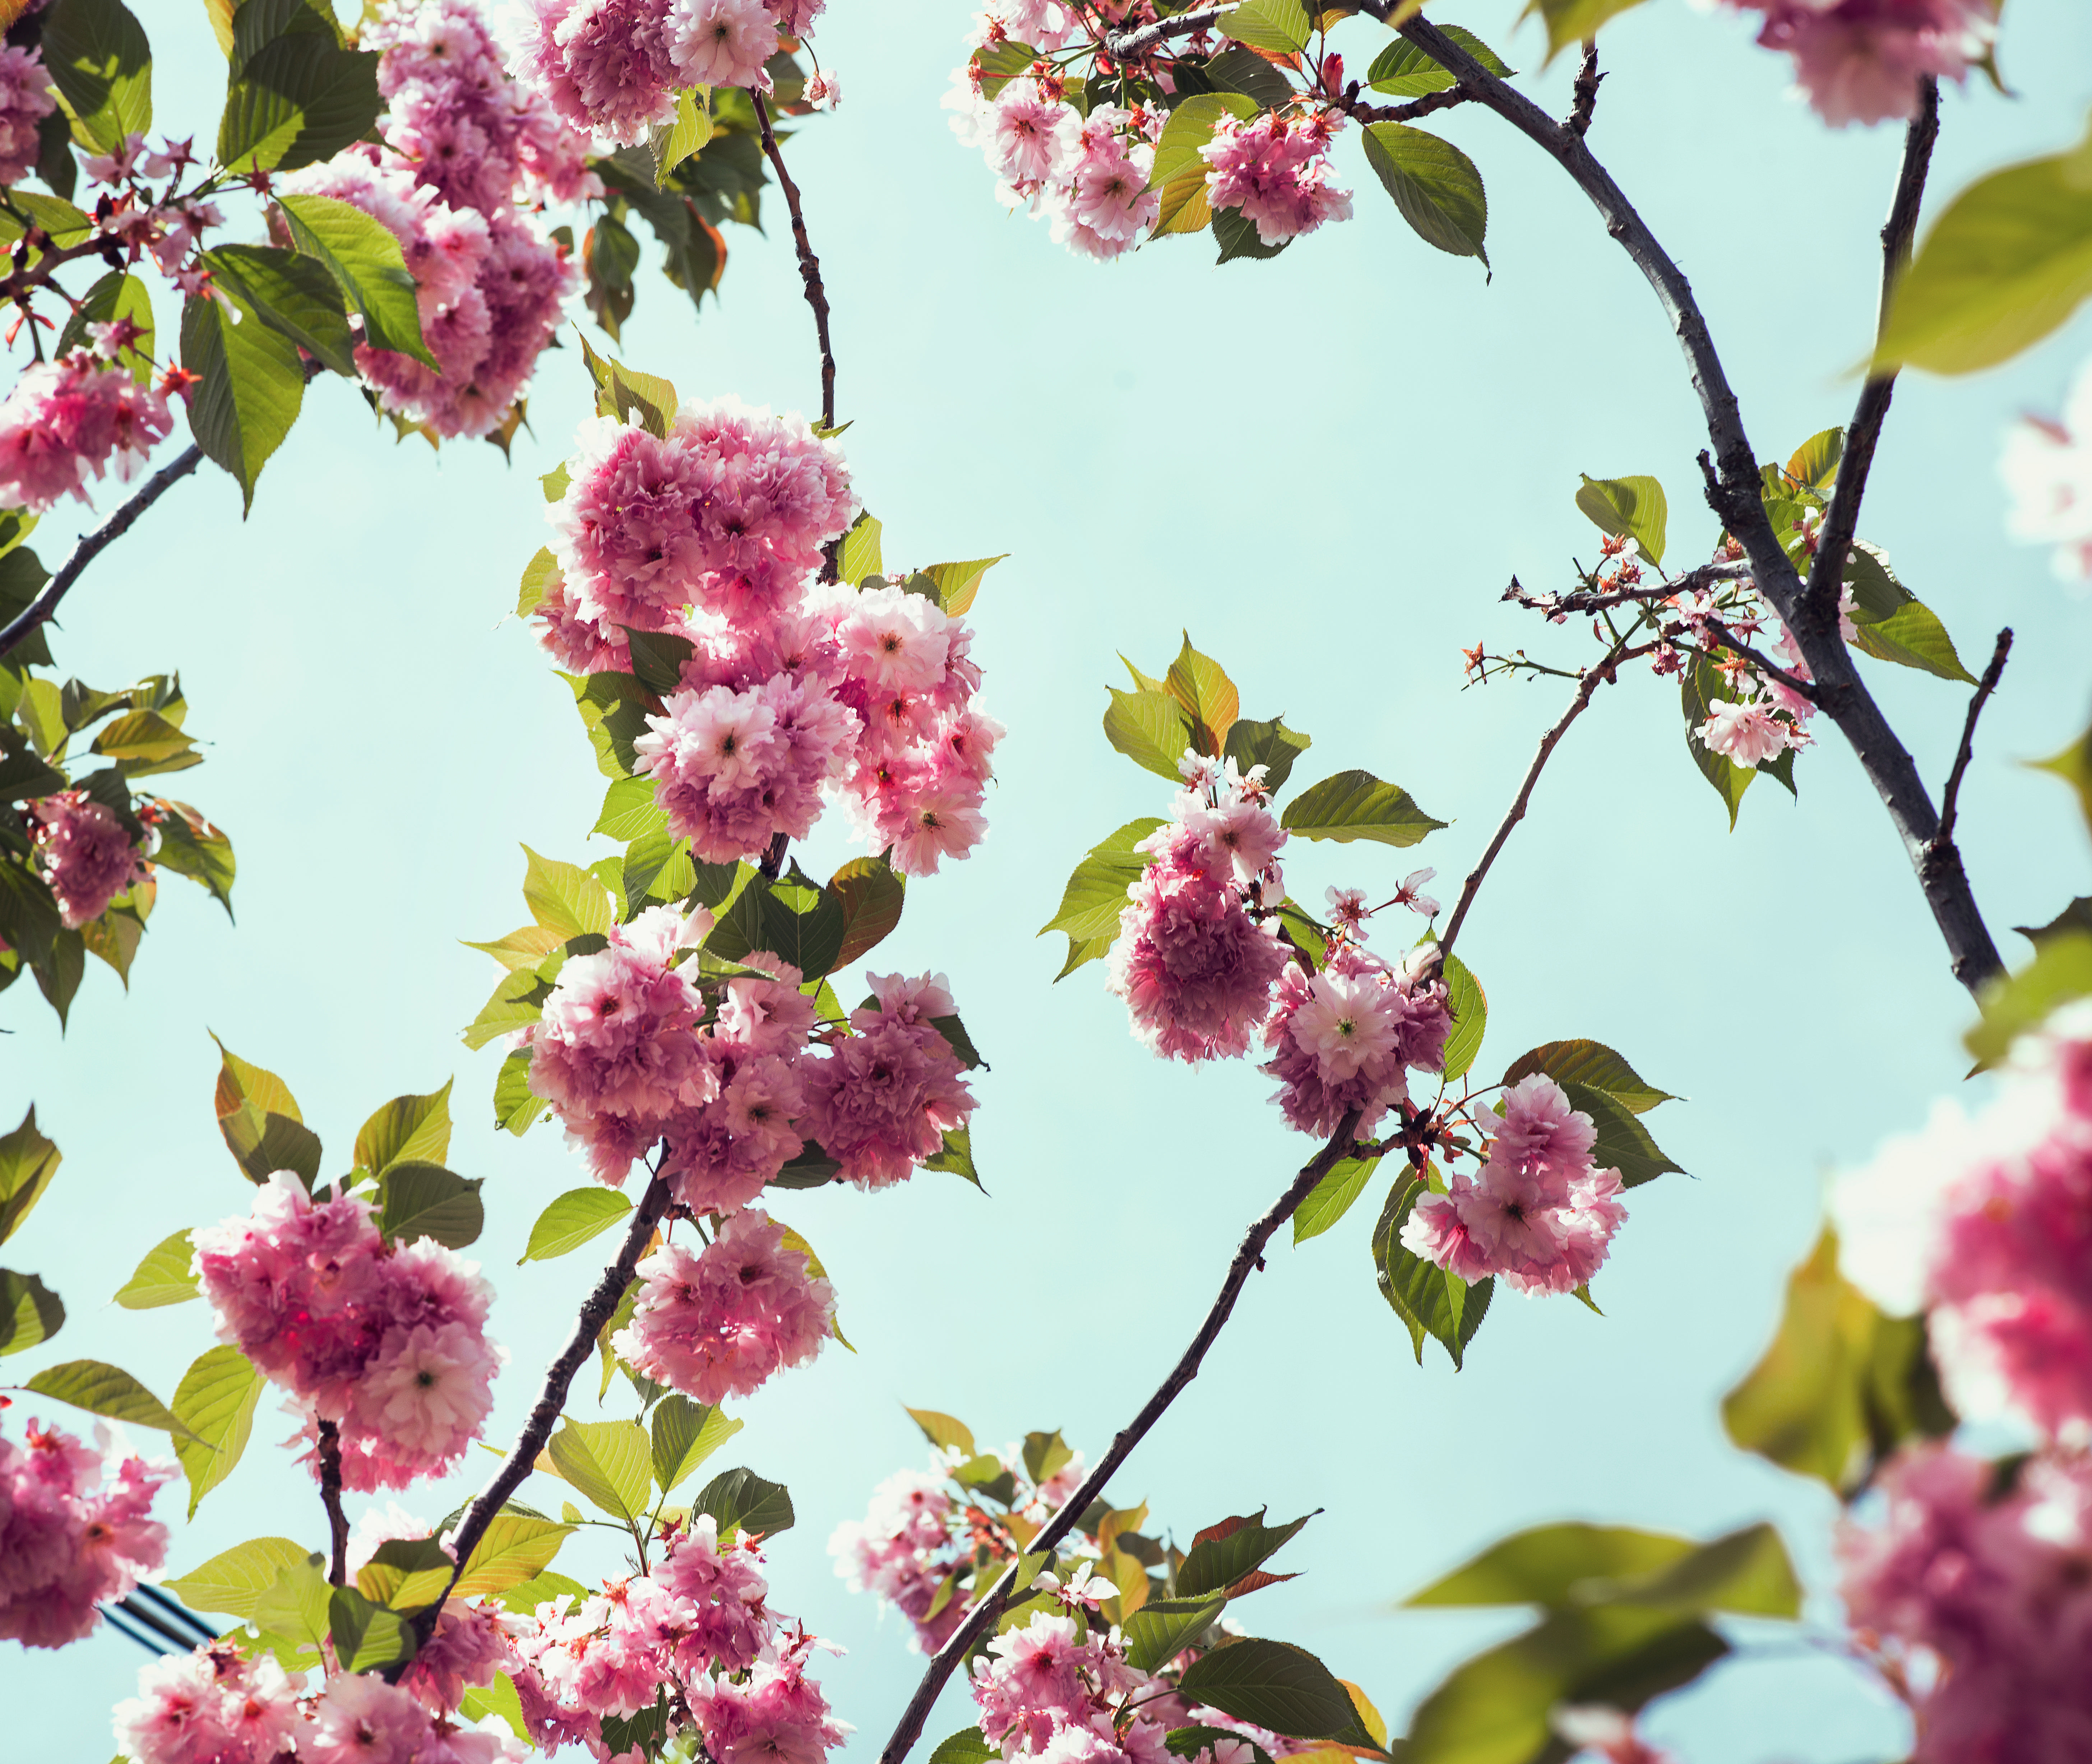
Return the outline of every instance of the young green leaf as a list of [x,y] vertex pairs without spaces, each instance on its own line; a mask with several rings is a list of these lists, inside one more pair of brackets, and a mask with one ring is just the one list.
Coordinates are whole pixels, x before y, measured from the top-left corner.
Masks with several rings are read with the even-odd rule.
[[1296,54],[1306,50],[1314,28],[1301,0],[1243,0],[1221,15],[1218,28],[1227,38],[1278,54]]
[[1456,955],[1444,957],[1442,978],[1447,990],[1447,1006],[1453,1024],[1445,1046],[1443,1072],[1448,1081],[1463,1076],[1472,1068],[1486,1029],[1488,998],[1478,979]]
[[1412,1173],[1405,1172],[1394,1184],[1374,1230],[1373,1252],[1379,1288],[1410,1334],[1418,1365],[1422,1365],[1425,1337],[1438,1339],[1459,1370],[1463,1365],[1465,1351],[1485,1318],[1493,1292],[1493,1279],[1485,1279],[1471,1285],[1403,1247],[1400,1233],[1425,1184]]
[[1128,1662],[1142,1671],[1157,1671],[1211,1628],[1228,1602],[1223,1592],[1204,1596],[1146,1600],[1123,1626]]
[[1465,153],[1442,138],[1402,123],[1384,122],[1368,124],[1364,136],[1366,158],[1407,223],[1424,241],[1451,255],[1476,257],[1486,265],[1487,200],[1480,172]]
[[1127,904],[1127,891],[1152,860],[1149,855],[1134,848],[1163,824],[1157,817],[1143,817],[1126,823],[1091,850],[1069,878],[1058,913],[1036,934],[1041,937],[1057,929],[1067,934],[1071,960],[1061,977],[1081,963],[1074,959],[1082,945],[1100,940],[1104,947],[1096,955],[1101,955],[1117,935],[1121,913]]
[[700,1405],[677,1392],[664,1398],[655,1407],[651,1418],[651,1459],[655,1477],[663,1494],[672,1492],[744,1425],[715,1406]]
[[307,1561],[306,1546],[280,1536],[255,1538],[220,1553],[185,1575],[162,1582],[161,1586],[195,1611],[218,1613],[243,1620],[253,1618],[258,1603],[286,1570]]
[[1377,1163],[1373,1159],[1346,1158],[1335,1164],[1299,1206],[1293,1217],[1294,1242],[1297,1244],[1325,1232],[1341,1220],[1361,1193]]
[[33,1104],[16,1128],[0,1137],[0,1244],[11,1236],[38,1201],[54,1177],[63,1158],[56,1145],[37,1132]]
[[221,164],[236,173],[258,170],[285,171],[328,159],[371,131],[381,110],[377,54],[343,49],[329,31],[297,28],[264,43],[236,64],[220,123],[217,153]]
[[583,1423],[564,1419],[547,1447],[552,1468],[600,1509],[627,1523],[640,1518],[649,1510],[651,1486],[651,1451],[647,1436],[634,1422],[625,1421]]
[[452,1124],[447,1104],[452,1083],[448,1081],[437,1092],[422,1095],[408,1094],[394,1098],[372,1115],[360,1129],[353,1148],[356,1167],[382,1177],[395,1164],[408,1161],[439,1164],[447,1151]]
[[1575,506],[1606,533],[1636,540],[1641,555],[1659,566],[1666,545],[1667,501],[1661,483],[1653,477],[1636,476],[1613,480],[1597,480],[1581,473],[1582,486],[1575,494]]
[[135,1377],[119,1368],[95,1361],[81,1359],[43,1369],[28,1380],[24,1388],[93,1413],[177,1435],[186,1435],[188,1430],[177,1417]]
[[[1399,37],[1384,48],[1371,65],[1364,82],[1374,91],[1405,98],[1418,97],[1450,89],[1458,81],[1420,47]],[[1498,76],[1509,78],[1513,71],[1489,47],[1472,32],[1458,25],[1440,25],[1441,32]]]
[[189,1516],[192,1518],[202,1498],[226,1479],[242,1455],[251,1431],[253,1414],[265,1383],[261,1374],[236,1347],[223,1345],[209,1349],[192,1364],[179,1384],[171,1407],[190,1437],[175,1436],[174,1447],[188,1478],[191,1492]]
[[905,903],[905,881],[884,856],[856,857],[841,865],[832,878],[828,886],[842,904],[844,920],[842,941],[831,965],[838,968],[854,963],[890,934],[899,923]]
[[400,241],[390,229],[346,201],[313,194],[283,194],[277,198],[298,250],[321,264],[332,275],[348,306],[361,316],[365,341],[371,347],[404,354],[434,369],[437,365],[422,336],[414,279],[406,266]]
[[1175,697],[1165,691],[1145,690],[1130,693],[1108,688],[1111,702],[1104,716],[1103,727],[1113,747],[1146,770],[1181,784],[1178,761],[1194,743],[1184,708]]
[[186,1301],[198,1296],[199,1280],[192,1268],[192,1248],[188,1231],[174,1233],[146,1254],[130,1280],[114,1295],[115,1302],[126,1309],[145,1309]]
[[1310,787],[1290,803],[1281,816],[1281,826],[1306,839],[1346,843],[1363,839],[1399,847],[1416,844],[1431,831],[1449,825],[1422,812],[1406,791],[1355,769],[1340,773]]
[[550,1260],[579,1248],[630,1214],[631,1203],[623,1194],[597,1185],[564,1193],[547,1207],[533,1226],[525,1252],[517,1265],[533,1260]]
[[484,1179],[466,1180],[436,1164],[400,1159],[391,1164],[378,1185],[379,1227],[388,1243],[408,1243],[426,1237],[456,1250],[475,1242],[484,1226],[484,1208],[479,1193]]
[[715,1519],[723,1538],[732,1527],[750,1536],[769,1538],[792,1527],[796,1519],[786,1488],[762,1478],[744,1467],[725,1472],[709,1482],[693,1502],[693,1512],[710,1512]]
[[1228,731],[1221,750],[1236,763],[1238,770],[1246,775],[1260,764],[1266,768],[1264,782],[1268,791],[1275,796],[1289,779],[1295,761],[1312,744],[1311,737],[1286,727],[1281,718],[1261,722],[1238,719]]
[[908,1408],[906,1412],[932,1445],[942,1449],[958,1451],[970,1460],[978,1454],[974,1435],[964,1423],[945,1413],[924,1409]]
[[75,137],[106,154],[120,149],[127,136],[147,133],[152,124],[151,54],[145,32],[135,15],[119,0],[58,0],[44,15],[41,45],[42,64],[73,116]]
[[1640,3],[1642,0],[1529,0],[1520,19],[1537,14],[1543,19],[1548,32],[1550,61],[1564,48],[1572,46],[1596,35],[1600,27],[1616,15]]
[[260,472],[293,425],[301,408],[305,378],[296,343],[263,321],[238,291],[221,287],[212,297],[192,295],[184,303],[181,327],[182,364],[197,377],[187,398],[191,431],[203,453],[231,474],[241,485],[244,511],[250,507]]
[[63,1326],[67,1313],[59,1296],[45,1287],[39,1278],[0,1268],[0,1357],[28,1350],[54,1336]]
[[453,1594],[460,1598],[500,1596],[516,1586],[541,1577],[574,1527],[532,1515],[505,1509],[494,1516],[466,1563]]

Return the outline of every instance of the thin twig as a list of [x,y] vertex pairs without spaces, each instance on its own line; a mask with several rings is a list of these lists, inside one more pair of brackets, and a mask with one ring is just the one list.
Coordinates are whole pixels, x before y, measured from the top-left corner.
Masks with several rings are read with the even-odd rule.
[[594,1348],[602,1328],[616,1311],[650,1240],[672,1200],[668,1180],[656,1173],[633,1214],[619,1251],[581,1306],[569,1338],[547,1369],[539,1399],[498,1471],[466,1509],[450,1541],[456,1565],[443,1593],[415,1619],[417,1646],[430,1635],[443,1605],[494,1517],[530,1473],[560,1419],[573,1376]]
[[1573,88],[1572,110],[1564,126],[1580,140],[1586,136],[1592,123],[1601,83],[1606,75],[1598,68],[1596,38],[1585,38],[1582,44],[1581,65]]
[[774,170],[787,202],[806,301],[813,312],[821,357],[822,427],[832,430],[836,423],[834,390],[836,366],[830,339],[830,310],[817,258],[811,248],[803,215],[800,191],[787,169],[772,127],[767,106],[761,92],[750,90],[759,126],[763,148]]
[[1603,591],[1577,590],[1565,593],[1537,593],[1525,589],[1515,576],[1500,599],[1550,616],[1592,614],[1623,605],[1662,602],[1682,594],[1698,593],[1748,575],[1747,565],[1719,563],[1699,566],[1669,581]]
[[[1329,1141],[1247,1231],[1235,1253],[1218,1296],[1189,1347],[1163,1382],[1078,1488],[1026,1546],[1027,1555],[1052,1550],[1099,1496],[1112,1476],[1198,1373],[1203,1359],[1222,1330],[1251,1270],[1259,1266],[1269,1240],[1333,1166],[1351,1151],[1359,1111],[1347,1112]],[[924,1722],[941,1689],[982,1636],[991,1629],[1009,1601],[1018,1563],[1014,1560],[930,1662],[881,1753],[880,1764],[900,1764],[920,1736]]]
[[1756,668],[1787,689],[1812,703],[1817,701],[1813,684],[1786,671],[1744,640],[1735,634],[1718,618],[1709,616],[1704,622],[1722,645],[1750,662]]
[[1764,511],[1758,469],[1735,397],[1688,280],[1586,144],[1422,18],[1403,24],[1400,32],[1556,161],[1593,203],[1607,228],[1649,282],[1679,339],[1714,449],[1709,467],[1709,504],[1745,550],[1755,582],[1794,638],[1814,681],[1818,701],[1847,738],[1898,833],[1942,934],[1956,977],[1973,993],[2003,968],[1964,873],[1926,859],[1939,819],[1917,769],[1853,666],[1833,613],[1826,617],[1816,610]]
[[1351,81],[1342,96],[1332,99],[1346,114],[1364,123],[1409,122],[1472,101],[1472,95],[1458,86],[1396,105],[1380,106],[1359,100],[1359,82]]
[[317,1424],[317,1452],[322,1499],[328,1517],[331,1538],[329,1582],[336,1587],[346,1585],[346,1555],[349,1529],[342,1503],[343,1481],[340,1440],[335,1423],[322,1418]]
[[[1891,401],[1897,373],[1893,369],[1867,377],[1847,430],[1835,486],[1809,580],[1809,598],[1821,617],[1833,618],[1840,596],[1847,560],[1878,442]],[[1918,109],[1908,126],[1897,185],[1881,235],[1883,263],[1876,334],[1878,345],[1897,284],[1908,265],[1934,147],[1939,134],[1939,100],[1937,79],[1929,75],[1920,79]]]
[[1103,49],[1113,60],[1122,63],[1136,59],[1165,41],[1202,32],[1212,26],[1233,8],[1231,4],[1206,6],[1181,13],[1126,32],[1107,33],[1102,40]]
[[24,610],[0,631],[0,658],[3,658],[33,630],[52,617],[59,602],[97,555],[129,529],[130,526],[179,480],[194,470],[203,457],[200,449],[193,444],[147,480],[102,525],[79,541],[66,562]]
[[1987,701],[1997,688],[2015,636],[2010,627],[1999,632],[1991,658],[1979,681],[1968,709],[1960,744],[1943,793],[1939,830],[1930,844],[1935,851],[1952,847],[1958,812],[1958,798],[1966,770],[1971,761],[1977,723]]
[[1468,874],[1439,946],[1441,959],[1450,953],[1462,925],[1483,882],[1516,825],[1524,818],[1537,780],[1553,752],[1572,722],[1587,709],[1599,684],[1617,678],[1617,670],[1627,649],[1630,634],[1619,639],[1602,661],[1584,675],[1567,709],[1543,736],[1518,791],[1476,869]]

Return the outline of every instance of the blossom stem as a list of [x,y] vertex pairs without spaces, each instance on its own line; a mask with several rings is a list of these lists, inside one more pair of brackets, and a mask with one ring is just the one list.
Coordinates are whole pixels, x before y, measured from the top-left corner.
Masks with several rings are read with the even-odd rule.
[[774,170],[788,205],[806,298],[814,316],[821,359],[822,425],[831,431],[836,425],[835,386],[836,364],[830,339],[830,310],[817,257],[811,248],[802,207],[801,192],[788,171],[773,130],[767,103],[761,91],[750,90],[759,123],[763,149]]
[[1991,658],[1981,678],[1969,706],[1958,749],[1944,789],[1939,826],[1931,843],[1932,849],[1952,850],[1958,813],[1958,800],[1964,778],[1971,759],[1977,722],[1987,701],[1997,688],[2015,636],[2010,627],[1999,632]]
[[1856,671],[1840,634],[1835,608],[1826,616],[1813,601],[1764,511],[1760,475],[1736,399],[1688,282],[1587,144],[1420,16],[1400,25],[1401,32],[1454,75],[1459,83],[1554,158],[1597,207],[1607,230],[1648,280],[1679,339],[1710,438],[1711,452],[1701,455],[1710,506],[1744,548],[1755,582],[1793,636],[1814,682],[1818,702],[1844,734],[1896,830],[1947,948],[1955,977],[1973,993],[2003,968],[1964,870],[1951,846],[1936,860],[1927,855],[1938,827],[1938,816],[1914,763]]
[[1541,770],[1571,723],[1587,709],[1599,684],[1617,678],[1618,666],[1624,659],[1633,630],[1614,645],[1603,660],[1584,675],[1567,708],[1542,737],[1518,792],[1476,869],[1468,874],[1439,946],[1441,958],[1450,954],[1461,927],[1485,877],[1518,823],[1524,818]]
[[155,472],[97,528],[80,538],[66,562],[24,610],[0,631],[0,658],[4,658],[32,632],[53,616],[59,602],[100,552],[123,535],[151,505],[201,463],[203,455],[193,443],[167,465]]
[[1800,697],[1813,703],[1817,697],[1813,684],[1780,668],[1744,639],[1734,633],[1718,618],[1710,616],[1705,622],[1722,645],[1750,662],[1759,671]]
[[[1359,1111],[1346,1113],[1330,1139],[1247,1231],[1233,1257],[1221,1288],[1191,1343],[1169,1374],[1077,1489],[1025,1546],[1027,1555],[1053,1549],[1101,1494],[1110,1477],[1197,1375],[1204,1357],[1225,1326],[1251,1272],[1260,1266],[1269,1241],[1336,1163],[1351,1153]],[[931,1660],[881,1753],[880,1764],[900,1764],[920,1736],[923,1723],[944,1684],[983,1636],[991,1631],[1011,1596],[1021,1556],[1009,1565]]]
[[443,1593],[415,1619],[417,1646],[431,1634],[442,1608],[491,1521],[532,1470],[559,1421],[573,1378],[595,1346],[601,1331],[617,1308],[671,1197],[668,1180],[655,1173],[627,1227],[619,1252],[581,1307],[571,1336],[547,1369],[541,1395],[499,1470],[466,1509],[450,1541],[456,1563]]
[[[1896,373],[1893,369],[1867,377],[1845,436],[1838,475],[1807,585],[1809,599],[1820,616],[1835,617],[1848,554],[1878,438],[1892,399]],[[1918,106],[1908,127],[1898,183],[1881,236],[1884,261],[1877,324],[1877,341],[1884,330],[1895,286],[1908,265],[1932,154],[1939,132],[1939,99],[1937,78],[1928,74],[1919,80]]]
[[331,1536],[329,1583],[338,1587],[347,1584],[346,1557],[349,1529],[342,1502],[342,1463],[339,1432],[335,1422],[323,1419],[317,1422],[317,1450],[322,1499],[328,1516]]

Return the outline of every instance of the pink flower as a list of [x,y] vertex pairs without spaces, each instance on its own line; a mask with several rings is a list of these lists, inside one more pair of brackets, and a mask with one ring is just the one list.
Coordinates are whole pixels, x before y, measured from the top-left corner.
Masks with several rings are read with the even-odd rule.
[[809,1061],[802,1070],[808,1104],[804,1128],[841,1167],[843,1177],[866,1188],[879,1188],[907,1178],[917,1166],[942,1150],[944,1134],[965,1124],[975,1103],[963,1077],[964,1065],[935,1024],[935,1018],[953,1015],[953,1003],[941,975],[910,982],[893,975],[869,977],[878,1002],[851,1013],[852,1033],[833,1044],[826,1059]]
[[852,675],[878,690],[919,692],[941,683],[945,675],[949,650],[951,620],[929,597],[890,585],[862,591],[849,605],[836,630],[843,659]]
[[21,1447],[0,1435],[0,1637],[39,1648],[58,1648],[92,1633],[100,1623],[99,1603],[123,1597],[164,1563],[167,1529],[149,1516],[157,1489],[179,1473],[174,1464],[154,1465],[114,1450],[102,1455],[56,1429],[45,1430],[32,1419]]
[[2007,515],[2007,532],[2017,542],[2053,546],[2052,568],[2060,580],[2079,582],[2092,576],[2092,362],[2078,369],[2059,421],[2029,416],[2012,425],[1999,459],[1999,472],[2012,503]]
[[305,1723],[298,1701],[302,1680],[287,1676],[271,1654],[262,1653],[249,1661],[229,1645],[214,1645],[155,1660],[140,1671],[138,1697],[119,1702],[114,1710],[115,1731],[121,1756],[140,1764],[269,1764],[291,1749]]
[[676,1667],[689,1680],[706,1671],[737,1673],[755,1663],[770,1640],[767,1584],[760,1571],[762,1558],[758,1542],[741,1533],[726,1547],[720,1545],[715,1518],[700,1512],[671,1540],[657,1574],[661,1588],[685,1607],[679,1620],[689,1628],[674,1641]]
[[492,1406],[491,1384],[500,1361],[476,1326],[452,1322],[389,1331],[379,1352],[367,1367],[353,1396],[349,1417],[364,1434],[383,1441],[394,1467],[393,1486],[453,1461],[479,1430]]
[[152,446],[171,433],[173,421],[163,396],[149,386],[140,386],[128,372],[109,365],[77,347],[63,357],[26,368],[0,407],[0,507],[41,514],[67,494],[87,502],[86,482],[110,468],[119,481],[126,481],[148,458]]
[[694,1687],[694,1710],[714,1764],[823,1764],[830,1749],[841,1743],[851,1729],[833,1718],[818,1685],[805,1676],[805,1664],[813,1639],[802,1635],[771,1658],[756,1663],[745,1681],[709,1678]]
[[990,107],[983,130],[983,143],[991,167],[1010,192],[1024,197],[1059,174],[1078,140],[1081,119],[1076,111],[1057,97],[1047,96],[1036,80],[1027,75],[1011,80]]
[[519,81],[543,96],[558,116],[578,132],[629,144],[673,119],[676,88],[685,82],[675,64],[666,9],[649,0],[525,0],[528,41],[511,66]]
[[1450,1024],[1445,988],[1436,982],[1420,987],[1408,976],[1394,974],[1369,955],[1354,947],[1333,950],[1326,969],[1310,978],[1298,963],[1288,963],[1281,978],[1276,1008],[1264,1030],[1264,1043],[1275,1055],[1262,1068],[1282,1083],[1277,1098],[1290,1124],[1300,1131],[1327,1136],[1352,1108],[1361,1111],[1357,1130],[1369,1132],[1393,1104],[1407,1098],[1407,1067],[1439,1070]]
[[0,50],[0,186],[12,186],[33,170],[39,154],[39,126],[56,107],[38,50],[12,47]]
[[1732,701],[1717,697],[1709,701],[1709,717],[1693,731],[1706,749],[1744,767],[1754,767],[1776,757],[1790,745],[1789,730],[1773,715],[1770,705],[1758,699]]
[[772,85],[763,66],[777,48],[777,28],[762,0],[674,0],[668,10],[668,49],[683,84],[750,87],[768,93]]
[[1135,113],[1112,105],[1095,106],[1081,124],[1074,149],[1055,182],[1051,204],[1055,239],[1100,259],[1112,259],[1132,247],[1159,216],[1161,192],[1148,188],[1154,147],[1135,129]]
[[819,1352],[832,1323],[835,1299],[829,1283],[812,1274],[804,1253],[785,1247],[784,1227],[752,1208],[722,1222],[711,1243],[696,1256],[677,1244],[665,1244],[638,1267],[642,1288],[630,1323],[613,1338],[612,1347],[638,1372],[708,1404],[751,1393],[780,1369],[807,1363]]
[[1350,192],[1334,186],[1327,144],[1343,125],[1341,113],[1320,112],[1286,121],[1268,111],[1247,123],[1223,116],[1211,141],[1199,150],[1208,166],[1208,196],[1213,209],[1238,209],[1255,225],[1264,245],[1276,245],[1316,229],[1327,220],[1348,220],[1351,213]]
[[817,71],[806,80],[804,93],[805,101],[814,110],[819,111],[832,111],[838,108],[841,101],[840,76],[831,71]]
[[1835,126],[1910,116],[1916,107],[1919,79],[1926,75],[1958,80],[1985,54],[1995,31],[1995,8],[1990,0],[1731,0],[1732,4],[1753,6],[1766,15],[1757,41],[1764,47],[1785,50],[1794,57],[1796,80],[1821,116]]
[[75,929],[101,918],[112,900],[150,873],[142,856],[112,810],[80,790],[70,790],[26,804],[24,813],[32,830],[32,844],[37,869],[58,902],[62,925]]

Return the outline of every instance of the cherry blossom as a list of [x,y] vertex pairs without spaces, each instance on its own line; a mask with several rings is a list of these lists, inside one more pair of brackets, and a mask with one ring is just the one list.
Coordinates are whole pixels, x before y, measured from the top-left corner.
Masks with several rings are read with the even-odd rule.
[[149,1516],[156,1491],[179,1473],[173,1463],[150,1464],[111,1443],[99,1451],[55,1428],[45,1429],[32,1418],[19,1447],[0,1434],[0,1638],[38,1648],[58,1648],[92,1633],[100,1624],[99,1603],[122,1598],[163,1563],[169,1533]]
[[1261,1068],[1282,1082],[1276,1098],[1290,1124],[1299,1131],[1326,1137],[1353,1108],[1360,1111],[1357,1132],[1370,1132],[1392,1105],[1408,1099],[1407,1068],[1440,1069],[1450,1024],[1444,986],[1436,981],[1422,986],[1360,949],[1333,949],[1326,968],[1311,976],[1296,962],[1288,964],[1280,978],[1275,1008],[1262,1033],[1274,1057]]
[[12,46],[0,50],[0,186],[11,186],[32,172],[40,155],[39,129],[43,119],[57,107],[38,50]]
[[942,974],[908,980],[898,975],[868,976],[875,998],[850,1015],[852,1033],[833,1042],[826,1059],[808,1062],[802,1072],[807,1098],[806,1131],[841,1167],[841,1176],[867,1189],[906,1180],[918,1165],[942,1150],[944,1134],[966,1125],[975,1104],[962,1061],[937,1024],[937,1018],[955,1018],[955,1007]]
[[68,494],[87,502],[86,483],[108,471],[125,482],[146,462],[152,447],[171,432],[172,416],[161,394],[81,347],[55,360],[34,364],[24,370],[0,406],[0,507],[41,514]]
[[1341,112],[1316,110],[1287,119],[1266,111],[1246,124],[1230,116],[1221,119],[1211,141],[1199,149],[1208,166],[1208,198],[1214,210],[1236,209],[1255,225],[1261,244],[1274,246],[1314,231],[1328,221],[1351,218],[1351,193],[1334,185],[1328,144],[1344,123]]
[[1765,47],[1786,51],[1794,58],[1796,82],[1823,120],[1834,125],[1872,123],[1912,114],[1917,106],[1919,80],[1926,75],[1959,80],[1986,54],[1995,31],[1997,9],[1991,0],[1729,0],[1729,4],[1765,15],[1757,41]]
[[144,857],[114,811],[77,788],[32,800],[25,805],[37,868],[58,902],[62,925],[75,929],[101,918],[111,902],[149,873]]

